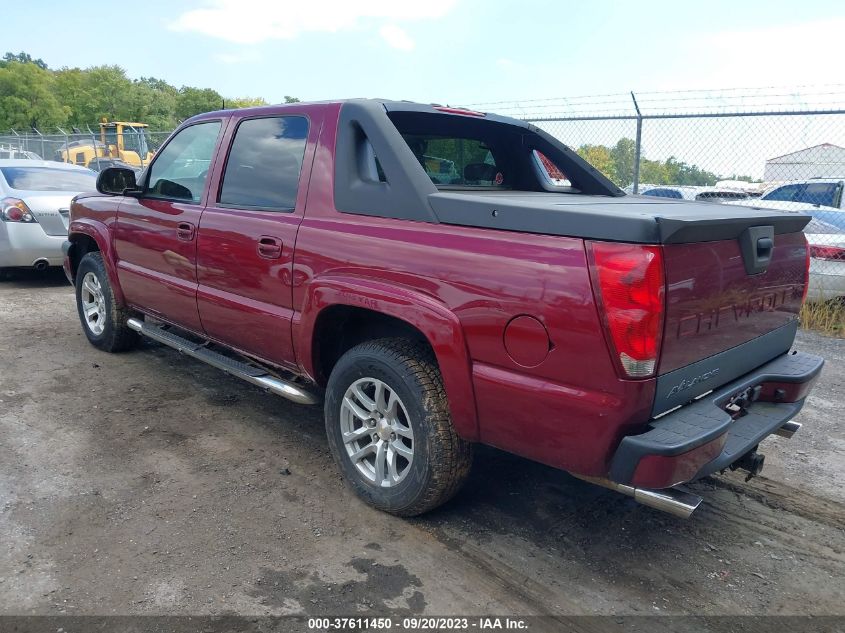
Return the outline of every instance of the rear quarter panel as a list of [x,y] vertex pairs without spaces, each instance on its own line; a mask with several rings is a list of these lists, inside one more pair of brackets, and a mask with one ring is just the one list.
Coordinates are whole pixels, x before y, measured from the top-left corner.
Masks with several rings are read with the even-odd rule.
[[[326,124],[315,159],[307,208],[297,239],[294,269],[294,308],[302,317],[294,322],[294,338],[308,337],[308,329],[297,326],[314,320],[303,314],[312,284],[318,286],[325,277],[354,276],[427,296],[455,315],[463,331],[477,417],[477,429],[463,429],[463,435],[551,465],[586,474],[605,474],[609,453],[621,435],[647,420],[653,396],[653,381],[622,381],[616,376],[596,312],[582,240],[337,213],[333,203],[333,173],[334,127]],[[514,343],[530,345],[538,356],[531,358],[510,354],[505,344],[505,331],[514,319],[527,316],[542,325],[510,331]],[[297,360],[306,367],[311,363],[307,346],[301,346]],[[466,397],[446,385],[448,398]],[[418,308],[410,303],[405,310],[410,314]],[[536,336],[544,329],[548,336]]]

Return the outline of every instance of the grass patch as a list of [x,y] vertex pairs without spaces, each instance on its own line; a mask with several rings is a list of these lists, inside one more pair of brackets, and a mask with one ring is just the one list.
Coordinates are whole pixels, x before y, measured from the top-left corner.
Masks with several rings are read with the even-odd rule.
[[825,301],[811,302],[805,303],[800,313],[800,324],[802,328],[817,331],[830,336],[845,337],[845,303],[838,299]]

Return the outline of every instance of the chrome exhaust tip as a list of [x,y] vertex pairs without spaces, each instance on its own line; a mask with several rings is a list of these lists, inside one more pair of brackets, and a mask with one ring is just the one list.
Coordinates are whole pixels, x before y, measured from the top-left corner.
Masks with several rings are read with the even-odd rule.
[[33,268],[37,271],[41,272],[45,271],[49,268],[49,264],[48,260],[42,258],[37,260],[33,264]]
[[702,498],[692,493],[680,489],[671,488],[662,490],[634,489],[633,498],[641,504],[666,512],[683,519],[689,518],[702,502]]
[[580,479],[615,491],[630,497],[643,505],[666,512],[680,518],[686,519],[690,517],[704,500],[696,494],[678,488],[656,489],[637,488],[629,485],[621,484],[602,478],[573,475]]
[[788,439],[790,438],[802,428],[802,424],[790,420],[776,430],[775,430],[774,434]]

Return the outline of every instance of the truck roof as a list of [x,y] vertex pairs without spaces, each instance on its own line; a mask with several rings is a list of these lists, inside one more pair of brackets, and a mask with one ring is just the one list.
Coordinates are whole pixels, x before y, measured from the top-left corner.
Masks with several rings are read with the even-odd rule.
[[298,102],[287,104],[275,104],[264,106],[257,106],[239,109],[230,109],[218,110],[200,114],[190,118],[185,122],[230,115],[236,113],[249,115],[276,112],[280,109],[289,108],[298,108],[304,106],[333,106],[349,103],[359,104],[368,107],[381,107],[388,112],[415,112],[448,115],[466,116],[510,124],[528,128],[534,128],[531,124],[521,120],[490,113],[471,110],[466,108],[430,103],[423,103],[401,100],[396,100],[380,98],[351,98],[347,99],[305,102]]

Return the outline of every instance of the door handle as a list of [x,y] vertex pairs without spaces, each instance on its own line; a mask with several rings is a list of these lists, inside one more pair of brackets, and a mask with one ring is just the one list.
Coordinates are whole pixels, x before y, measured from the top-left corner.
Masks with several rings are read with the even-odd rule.
[[282,256],[282,241],[278,238],[270,236],[261,236],[258,241],[257,251],[260,257],[268,259],[276,259]]
[[191,241],[194,239],[195,231],[195,227],[193,224],[186,222],[182,222],[177,225],[177,237],[184,241]]

